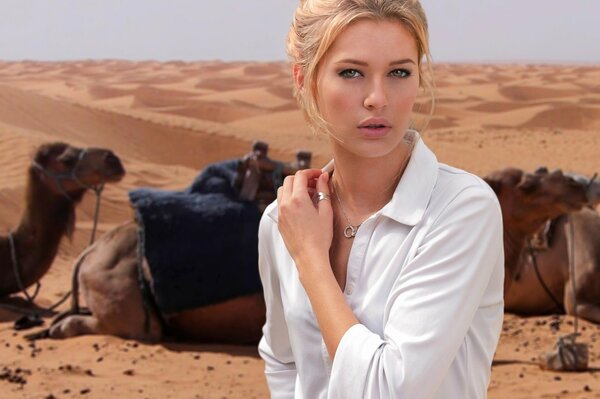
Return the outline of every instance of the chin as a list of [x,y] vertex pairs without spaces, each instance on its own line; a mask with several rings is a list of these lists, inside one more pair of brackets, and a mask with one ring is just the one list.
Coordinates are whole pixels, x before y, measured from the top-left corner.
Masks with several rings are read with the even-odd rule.
[[391,143],[387,140],[370,140],[365,143],[364,142],[354,148],[348,149],[351,152],[358,156],[363,158],[367,158],[371,159],[384,157],[389,155],[399,150],[400,142]]

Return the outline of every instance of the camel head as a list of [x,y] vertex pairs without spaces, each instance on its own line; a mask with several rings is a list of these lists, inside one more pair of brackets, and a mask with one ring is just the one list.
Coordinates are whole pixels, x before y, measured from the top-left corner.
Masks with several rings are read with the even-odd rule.
[[588,204],[587,185],[581,183],[570,176],[563,174],[561,170],[550,172],[545,168],[540,168],[533,173],[524,173],[521,169],[508,168],[493,173],[483,179],[492,187],[498,198],[505,218],[515,221],[519,221],[526,225],[530,225],[534,222],[542,222],[579,209]]
[[88,148],[84,149],[71,146],[65,143],[58,142],[43,145],[37,150],[29,173],[37,174],[41,181],[45,182],[56,195],[63,195],[69,198],[80,198],[87,188],[91,188],[106,183],[118,182],[123,178],[125,171],[119,158],[111,150],[98,148]]
[[252,151],[243,158],[238,166],[236,183],[235,184],[239,191],[241,199],[258,202],[257,203],[261,211],[270,203],[276,199],[277,188],[282,184],[284,178],[295,173],[299,170],[309,168],[312,156],[310,152],[302,151],[298,151],[296,155],[296,162],[292,164],[285,164],[272,160],[267,156],[268,150],[268,144],[263,142],[258,141],[253,144]]
[[600,204],[600,182],[596,175],[591,179],[586,176],[580,174],[574,173],[565,173],[580,183],[586,185],[588,188],[587,194],[590,207],[595,207]]

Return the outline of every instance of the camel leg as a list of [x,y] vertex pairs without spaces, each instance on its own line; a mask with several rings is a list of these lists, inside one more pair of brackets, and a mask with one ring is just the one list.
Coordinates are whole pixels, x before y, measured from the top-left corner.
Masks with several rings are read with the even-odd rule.
[[[576,311],[577,316],[584,319],[595,323],[600,324],[600,306],[598,305],[587,303],[578,303],[576,308],[577,312]],[[567,310],[568,314],[574,315],[576,313]]]
[[[127,223],[116,228],[107,233],[94,245],[95,249],[89,253],[81,264],[79,276],[79,283],[87,306],[90,310],[95,321],[85,322],[88,327],[92,327],[96,333],[118,336],[123,338],[151,342],[160,340],[162,331],[159,320],[153,312],[146,314],[140,286],[138,272],[137,241],[137,226],[133,223]],[[70,326],[65,328],[70,331]]]
[[67,317],[66,317],[55,324],[49,329],[49,334],[50,338],[59,339],[68,338],[81,335],[101,334],[98,321],[94,316],[88,315],[72,315]]
[[566,313],[573,316],[576,315],[581,318],[595,323],[600,324],[600,305],[587,302],[581,299],[577,298],[577,304],[575,307],[572,285],[569,280],[566,282],[567,286],[565,290],[564,299],[564,305]]

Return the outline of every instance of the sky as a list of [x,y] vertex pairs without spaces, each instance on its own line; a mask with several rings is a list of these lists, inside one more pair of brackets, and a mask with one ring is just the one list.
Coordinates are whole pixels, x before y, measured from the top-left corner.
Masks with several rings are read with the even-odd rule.
[[[104,59],[153,60],[251,60],[264,61],[285,59],[285,37],[299,0],[22,0],[0,0],[0,60],[50,60]],[[600,0],[421,0],[429,19],[432,55],[436,62],[497,62],[600,63]]]

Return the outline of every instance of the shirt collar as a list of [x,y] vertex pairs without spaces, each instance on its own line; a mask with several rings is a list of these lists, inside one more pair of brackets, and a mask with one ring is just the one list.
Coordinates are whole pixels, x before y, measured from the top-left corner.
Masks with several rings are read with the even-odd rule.
[[413,226],[420,222],[428,205],[435,185],[437,180],[438,166],[438,162],[436,156],[425,144],[418,133],[414,131],[417,142],[413,150],[411,157],[403,174],[394,192],[392,199],[380,210],[381,214],[405,225]]
[[[410,159],[407,165],[402,177],[395,190],[392,199],[380,211],[381,214],[398,222],[407,225],[414,226],[421,220],[427,207],[437,179],[438,165],[437,159],[433,152],[425,145],[419,134],[415,131],[410,132],[415,134],[413,140],[417,140]],[[278,219],[278,210],[275,201],[266,212],[268,216],[277,223]]]

